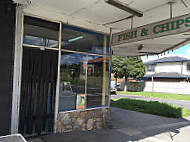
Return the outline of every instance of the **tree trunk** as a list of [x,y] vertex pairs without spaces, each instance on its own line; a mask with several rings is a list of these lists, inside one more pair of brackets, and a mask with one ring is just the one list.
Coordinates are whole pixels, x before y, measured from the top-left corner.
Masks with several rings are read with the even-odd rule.
[[117,86],[117,78],[115,78],[115,89]]
[[125,81],[124,88],[124,92],[127,92],[127,87],[128,75],[125,75]]

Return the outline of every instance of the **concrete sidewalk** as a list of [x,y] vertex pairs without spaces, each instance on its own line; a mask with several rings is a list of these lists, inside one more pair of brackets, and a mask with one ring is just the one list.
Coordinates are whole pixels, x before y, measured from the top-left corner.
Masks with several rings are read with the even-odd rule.
[[122,98],[126,98],[139,100],[152,101],[158,101],[160,102],[169,104],[184,108],[185,109],[186,109],[190,110],[190,101],[181,100],[177,100],[165,99],[159,98],[147,97],[135,95],[117,94],[119,95],[112,95],[111,98],[117,99]]
[[126,110],[117,108],[111,108],[111,120],[110,125],[111,127],[109,129],[97,130],[82,132],[75,131],[75,132],[59,134],[54,134],[46,135],[28,140],[28,142],[125,142],[129,141],[150,142],[185,142],[189,142],[190,126],[190,118],[186,118],[174,119],[157,116],[143,113]]

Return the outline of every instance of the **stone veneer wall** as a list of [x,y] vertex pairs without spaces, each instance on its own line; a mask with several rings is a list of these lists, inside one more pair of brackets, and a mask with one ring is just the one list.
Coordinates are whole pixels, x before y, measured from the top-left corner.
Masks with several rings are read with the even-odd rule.
[[76,130],[80,130],[84,131],[89,130],[106,128],[108,127],[108,123],[110,119],[110,112],[109,108],[99,108],[97,109],[88,110],[78,111],[66,112],[58,114],[57,132],[60,133],[66,132],[70,132]]

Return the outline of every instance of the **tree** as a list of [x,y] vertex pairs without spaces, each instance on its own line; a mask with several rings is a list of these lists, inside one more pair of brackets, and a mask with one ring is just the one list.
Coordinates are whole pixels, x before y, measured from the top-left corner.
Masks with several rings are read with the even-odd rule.
[[145,67],[140,57],[126,57],[112,56],[112,71],[111,71],[114,75],[114,76],[116,79],[117,82],[117,78],[120,77],[120,78],[125,77],[125,80],[124,91],[127,91],[127,83],[128,77],[135,78],[133,79],[138,79],[144,76],[145,74]]
[[112,68],[111,73],[115,74],[114,75],[115,81],[115,88],[117,84],[117,80],[119,71],[119,66],[118,65],[119,61],[119,57],[113,56],[112,57]]

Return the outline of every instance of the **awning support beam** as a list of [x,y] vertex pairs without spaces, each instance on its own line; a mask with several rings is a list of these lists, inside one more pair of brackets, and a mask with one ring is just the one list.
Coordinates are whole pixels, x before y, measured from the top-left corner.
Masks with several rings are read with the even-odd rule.
[[132,14],[136,16],[141,17],[143,16],[143,12],[131,7],[128,5],[117,0],[104,0],[106,3],[111,4],[111,5],[123,10]]

